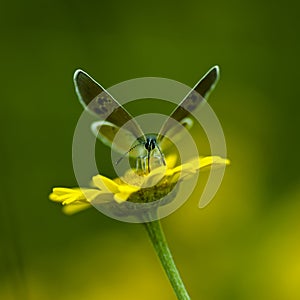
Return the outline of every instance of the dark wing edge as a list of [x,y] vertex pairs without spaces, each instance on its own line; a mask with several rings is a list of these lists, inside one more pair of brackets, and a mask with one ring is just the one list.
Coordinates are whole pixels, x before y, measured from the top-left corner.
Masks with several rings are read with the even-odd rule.
[[74,73],[73,79],[76,93],[80,101],[84,108],[86,108],[92,100],[102,92],[106,92],[104,88],[85,72],[81,69],[77,69]]
[[219,79],[220,75],[220,71],[219,66],[216,65],[209,70],[196,84],[175,109],[171,114],[164,124],[158,136],[158,139],[162,139],[165,134],[171,129],[173,123],[170,119],[174,119],[180,122],[185,118],[189,116],[191,112],[193,112],[203,101],[207,99],[212,91],[215,87]]
[[199,82],[195,85],[196,86],[192,89],[198,92],[201,96],[207,100],[210,94],[214,89],[219,80],[220,76],[220,69],[218,65],[217,65],[213,67],[199,80]]
[[107,91],[97,82],[90,76],[87,73],[80,69],[75,71],[73,78],[75,87],[75,90],[80,102],[83,106],[87,110],[97,116],[101,120],[110,122],[114,124],[119,127],[122,127],[125,123],[129,122],[127,127],[137,138],[145,135],[144,134],[139,125],[135,122],[133,117],[131,115],[118,101],[114,99],[112,95]]

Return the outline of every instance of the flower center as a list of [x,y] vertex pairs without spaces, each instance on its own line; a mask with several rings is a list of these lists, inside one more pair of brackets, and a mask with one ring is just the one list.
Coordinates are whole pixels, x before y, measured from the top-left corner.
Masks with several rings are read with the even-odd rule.
[[163,201],[164,203],[165,204],[171,201],[174,197],[173,193],[171,193],[173,189],[176,184],[174,183],[170,183],[168,179],[168,178],[165,177],[156,185],[152,187],[147,188],[143,188],[140,190],[130,195],[128,199],[129,202],[142,203],[148,203],[157,201],[162,199],[168,195],[169,193],[171,197],[167,197],[165,201]]

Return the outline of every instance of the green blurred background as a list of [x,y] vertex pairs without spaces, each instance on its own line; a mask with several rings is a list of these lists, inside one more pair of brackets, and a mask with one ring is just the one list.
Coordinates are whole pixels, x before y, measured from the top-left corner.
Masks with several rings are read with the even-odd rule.
[[72,165],[71,151],[73,132],[82,109],[74,92],[72,77],[75,68],[83,68],[106,87],[128,79],[147,76],[166,77],[192,86],[211,66],[218,64],[221,68],[221,80],[209,101],[222,123],[232,164],[227,170],[221,188],[212,203],[202,210],[197,208],[199,198],[195,195],[173,214],[162,221],[173,254],[192,299],[300,299],[300,240],[299,132],[299,12],[298,1],[185,1],[181,3],[172,1],[133,2],[111,1],[20,1],[0,2],[1,120],[1,240],[0,299],[146,299],[175,299],[173,292],[141,225],[123,223],[111,219],[92,209],[71,217],[63,215],[60,206],[47,200],[52,186],[76,186]]

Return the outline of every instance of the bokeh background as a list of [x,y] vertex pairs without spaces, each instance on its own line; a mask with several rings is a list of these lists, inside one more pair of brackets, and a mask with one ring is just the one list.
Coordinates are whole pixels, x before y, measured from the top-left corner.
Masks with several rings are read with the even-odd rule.
[[52,186],[76,186],[72,165],[71,151],[73,132],[82,109],[74,92],[72,74],[77,67],[87,71],[106,87],[128,79],[147,76],[166,77],[192,86],[211,66],[218,64],[221,68],[221,80],[209,101],[222,123],[232,164],[227,170],[220,190],[210,205],[203,209],[198,209],[198,196],[194,195],[176,212],[162,221],[173,254],[192,299],[289,299],[300,299],[300,252],[299,117],[299,7],[297,1],[182,1],[144,2],[136,1],[22,1],[0,2],[0,23],[1,41],[0,54],[1,192],[1,239],[0,299],[65,299],[176,299],[142,226],[115,221],[91,209],[73,216],[63,215],[60,206],[47,200]]

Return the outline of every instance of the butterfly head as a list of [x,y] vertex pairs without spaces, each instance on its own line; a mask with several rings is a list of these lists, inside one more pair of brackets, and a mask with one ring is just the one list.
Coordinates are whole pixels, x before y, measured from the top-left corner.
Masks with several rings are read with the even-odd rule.
[[146,150],[149,152],[152,150],[154,150],[156,148],[157,142],[155,137],[147,137],[146,140],[145,145],[144,145]]
[[147,168],[148,174],[150,171],[150,156],[152,151],[156,149],[158,150],[159,154],[159,156],[155,156],[152,158],[158,158],[160,166],[161,164],[166,165],[164,158],[164,156],[157,142],[156,137],[152,136],[147,136],[146,139],[145,143],[144,141],[144,146],[147,151],[147,157],[143,157],[147,159]]

